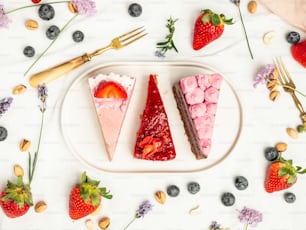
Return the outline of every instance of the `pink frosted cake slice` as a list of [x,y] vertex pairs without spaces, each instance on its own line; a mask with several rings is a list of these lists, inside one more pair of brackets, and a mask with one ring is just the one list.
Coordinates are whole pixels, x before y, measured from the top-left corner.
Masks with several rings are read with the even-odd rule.
[[173,90],[178,109],[179,109],[180,113],[188,139],[191,145],[191,149],[197,159],[202,159],[207,157],[211,150],[212,137],[219,96],[220,89],[223,78],[220,74],[203,74],[199,75],[186,77],[173,85]]
[[110,162],[113,159],[115,152],[120,133],[129,104],[134,87],[135,83],[135,78],[130,76],[123,75],[119,75],[114,73],[107,74],[109,75],[99,74],[96,76],[89,78],[88,81],[91,93],[100,126],[103,136],[106,150],[108,154]]

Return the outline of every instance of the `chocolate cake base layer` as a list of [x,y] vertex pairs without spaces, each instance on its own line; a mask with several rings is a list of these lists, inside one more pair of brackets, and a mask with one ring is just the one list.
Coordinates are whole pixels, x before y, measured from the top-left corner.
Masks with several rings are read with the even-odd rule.
[[196,129],[193,122],[188,110],[188,106],[185,100],[184,95],[180,87],[180,86],[179,82],[174,84],[172,89],[173,89],[174,96],[177,104],[177,107],[180,113],[182,121],[183,121],[185,130],[189,141],[191,146],[191,150],[194,154],[196,158],[197,159],[201,159],[206,158],[202,151],[197,133]]

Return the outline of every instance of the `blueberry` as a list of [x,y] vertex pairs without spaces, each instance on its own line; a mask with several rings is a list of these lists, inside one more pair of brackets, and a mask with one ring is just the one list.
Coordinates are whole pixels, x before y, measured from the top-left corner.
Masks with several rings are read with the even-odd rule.
[[23,54],[27,57],[33,57],[35,54],[35,49],[31,46],[26,46],[23,51]]
[[221,198],[221,202],[226,206],[232,206],[235,202],[235,197],[232,193],[226,192],[222,194]]
[[52,6],[48,4],[42,4],[39,8],[38,13],[40,18],[47,21],[53,19],[55,15],[55,12],[53,6]]
[[46,32],[46,36],[50,39],[53,40],[59,35],[60,31],[60,29],[55,25],[53,25],[49,27]]
[[295,44],[299,42],[300,40],[300,34],[298,32],[292,31],[288,33],[286,39],[287,37],[287,42],[291,44]]
[[7,129],[1,126],[0,127],[0,141],[4,141],[7,137],[8,134]]
[[138,17],[140,16],[142,12],[142,8],[140,4],[137,3],[133,3],[129,5],[128,10],[129,15],[133,17]]
[[84,37],[84,33],[80,31],[75,31],[72,35],[73,41],[78,42],[79,42],[83,41]]
[[288,192],[284,194],[284,198],[287,203],[294,203],[296,199],[296,198],[295,194],[291,192]]
[[175,197],[179,195],[180,191],[180,189],[175,185],[171,185],[167,187],[167,194],[171,197]]
[[265,158],[269,161],[274,161],[278,159],[279,155],[279,153],[275,147],[267,147],[269,148],[265,149],[264,154],[265,154]]
[[200,187],[199,183],[195,182],[191,182],[187,184],[187,189],[191,194],[195,194],[199,192],[200,191]]
[[245,177],[241,176],[237,176],[235,179],[234,184],[235,182],[235,187],[239,190],[245,190],[248,186],[248,181]]

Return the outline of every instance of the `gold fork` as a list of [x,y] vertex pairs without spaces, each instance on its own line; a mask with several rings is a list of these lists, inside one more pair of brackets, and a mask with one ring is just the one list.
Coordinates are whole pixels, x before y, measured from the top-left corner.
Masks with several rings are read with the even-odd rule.
[[138,28],[131,31],[121,35],[113,39],[110,44],[102,48],[98,49],[91,53],[87,53],[81,56],[75,58],[53,67],[38,73],[31,76],[29,80],[30,85],[35,88],[39,85],[43,83],[48,83],[64,75],[80,66],[85,63],[89,61],[95,56],[99,55],[110,49],[114,49],[117,50],[127,46],[145,36],[146,35],[145,30],[142,26]]
[[291,77],[281,58],[282,57],[278,57],[273,60],[275,67],[279,74],[279,80],[283,87],[284,91],[290,94],[293,99],[296,106],[300,113],[300,117],[303,123],[305,124],[306,122],[306,114],[303,107],[301,103],[297,97],[295,93],[296,86]]

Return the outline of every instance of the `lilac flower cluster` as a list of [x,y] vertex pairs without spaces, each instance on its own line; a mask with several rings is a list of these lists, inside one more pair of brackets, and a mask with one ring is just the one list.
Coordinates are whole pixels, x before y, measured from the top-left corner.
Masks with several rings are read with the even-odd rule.
[[273,73],[275,69],[274,65],[270,64],[267,64],[264,68],[260,70],[257,74],[253,84],[253,87],[255,87],[259,84],[264,84],[269,80],[269,76]]
[[4,11],[4,6],[0,4],[0,28],[8,28],[8,25],[11,21],[7,16]]
[[6,97],[8,98],[4,98],[0,100],[0,117],[8,110],[13,100],[13,98],[11,97]]
[[41,102],[40,109],[40,110],[42,113],[46,111],[46,100],[48,96],[48,90],[45,84],[43,84],[38,86],[38,97]]
[[217,223],[219,222],[216,221],[212,221],[211,225],[209,226],[209,230],[221,230],[221,225]]
[[72,4],[77,8],[77,11],[79,15],[86,15],[91,16],[95,14],[96,12],[96,3],[94,1],[90,0],[72,0]]
[[148,212],[152,210],[153,205],[148,201],[144,201],[139,207],[136,211],[135,217],[137,218],[141,218],[141,217],[143,218]]
[[239,216],[238,217],[241,223],[245,223],[246,225],[250,225],[252,227],[256,227],[259,222],[262,222],[263,218],[261,213],[259,211],[245,207],[239,212]]
[[240,4],[240,0],[231,0],[231,2],[235,4],[237,6],[241,5]]

